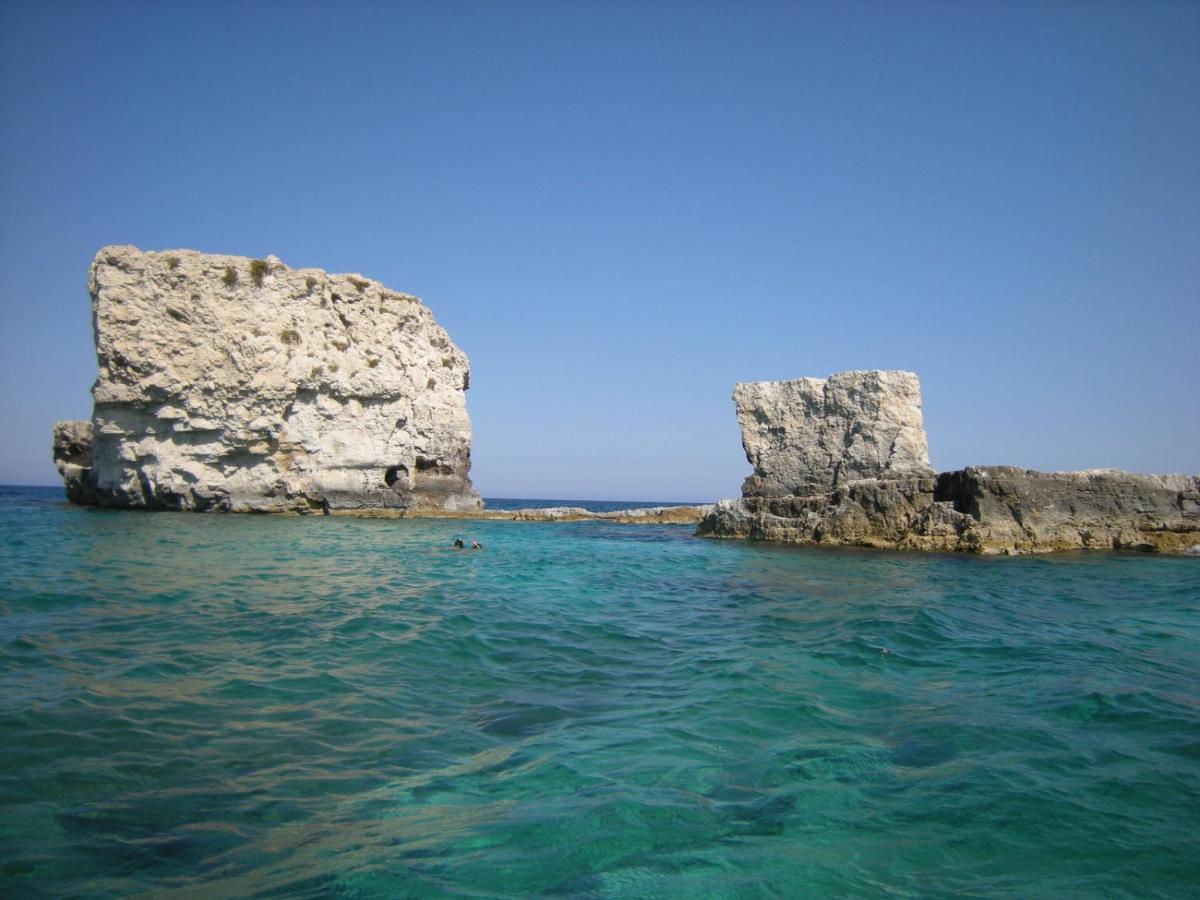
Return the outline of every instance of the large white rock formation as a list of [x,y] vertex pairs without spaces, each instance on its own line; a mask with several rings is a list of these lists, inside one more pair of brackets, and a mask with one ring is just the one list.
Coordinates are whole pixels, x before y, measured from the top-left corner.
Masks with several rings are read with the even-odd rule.
[[[471,432],[464,393],[469,384],[468,360],[417,298],[390,290],[376,281],[354,274],[332,275],[318,269],[290,269],[273,256],[260,260],[187,251],[143,252],[129,245],[102,248],[92,264],[89,280],[99,372],[95,386],[91,464],[75,494],[109,506],[242,511],[373,509],[478,509],[482,504],[469,479]],[[77,437],[81,431],[60,427],[55,435]]]
[[738,383],[732,394],[747,458],[755,470],[742,487],[744,496],[804,496],[823,492],[863,479],[932,474],[922,417],[920,385],[917,376],[911,372],[870,370],[843,372],[824,378],[803,378],[791,381]]

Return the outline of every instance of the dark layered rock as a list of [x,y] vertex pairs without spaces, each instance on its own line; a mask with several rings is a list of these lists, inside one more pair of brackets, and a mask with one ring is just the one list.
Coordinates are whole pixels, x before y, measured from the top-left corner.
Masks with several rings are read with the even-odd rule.
[[930,550],[957,549],[970,525],[969,517],[955,510],[950,503],[934,503],[936,479],[932,476],[888,479],[872,479],[855,482],[835,490],[806,496],[750,497],[720,501],[700,523],[699,533],[704,536],[741,538],[803,544],[820,544]]
[[996,552],[1043,552],[1067,549],[1133,549],[1181,554],[1200,541],[1200,477],[1181,475],[1143,475],[1112,469],[1057,473],[1048,473],[1013,467],[969,467],[938,476],[934,500],[947,503],[972,521],[973,539],[980,549]]

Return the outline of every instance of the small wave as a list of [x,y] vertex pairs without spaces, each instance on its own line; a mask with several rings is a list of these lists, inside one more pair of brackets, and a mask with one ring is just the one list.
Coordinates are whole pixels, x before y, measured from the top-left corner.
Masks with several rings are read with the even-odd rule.
[[443,550],[462,525],[435,521],[251,520],[113,513],[91,516],[50,503],[4,507],[23,541],[0,550],[0,794],[8,815],[0,893],[416,896],[1029,895],[1186,895],[1197,878],[1189,836],[1200,832],[1200,743],[1196,567],[1155,559],[984,560],[860,553],[816,553],[703,541],[683,531],[643,526],[472,523],[486,553],[466,556]]

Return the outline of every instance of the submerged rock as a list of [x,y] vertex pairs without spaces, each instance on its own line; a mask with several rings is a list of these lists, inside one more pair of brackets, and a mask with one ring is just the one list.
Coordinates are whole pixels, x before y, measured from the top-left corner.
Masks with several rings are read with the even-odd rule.
[[935,476],[929,465],[916,375],[900,372],[851,372],[820,379],[738,385],[733,392],[745,450],[755,472],[744,482],[742,499],[720,501],[700,522],[699,534],[796,543],[1015,554],[1087,548],[1187,553],[1200,539],[1200,476],[1142,475],[1108,469],[1063,473],[1046,473],[1011,467],[974,467]]
[[291,269],[272,256],[262,260],[185,251],[143,252],[129,245],[103,248],[92,263],[89,280],[99,372],[94,388],[90,471],[81,475],[83,455],[59,451],[61,422],[55,432],[55,455],[72,501],[141,508],[246,511],[322,511],[360,509],[477,509],[483,506],[469,479],[471,430],[464,399],[469,383],[468,361],[419,300],[357,275],[332,275],[318,269]]

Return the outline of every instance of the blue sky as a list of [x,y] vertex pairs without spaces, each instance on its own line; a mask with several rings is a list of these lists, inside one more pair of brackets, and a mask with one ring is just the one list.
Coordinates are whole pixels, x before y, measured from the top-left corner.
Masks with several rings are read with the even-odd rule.
[[729,395],[735,381],[791,378],[859,368],[906,368],[920,374],[934,466],[1007,463],[1045,469],[1115,466],[1141,471],[1200,471],[1200,3],[923,3],[17,3],[0,5],[0,483],[55,483],[48,447],[53,420],[88,417],[94,374],[85,269],[102,244],[278,256],[290,265],[362,272],[423,298],[472,362],[475,482],[485,496],[690,500],[735,495],[747,471]]

